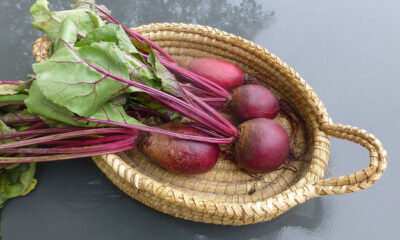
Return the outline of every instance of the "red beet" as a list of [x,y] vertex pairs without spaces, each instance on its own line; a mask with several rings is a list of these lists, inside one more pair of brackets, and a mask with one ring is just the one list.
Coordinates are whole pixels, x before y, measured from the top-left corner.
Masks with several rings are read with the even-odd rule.
[[210,80],[224,88],[229,91],[230,91],[242,85],[243,83],[243,72],[240,68],[235,65],[231,63],[210,58],[196,58],[192,60],[182,63],[183,67],[187,68],[188,70],[206,78]]
[[239,166],[249,172],[254,173],[261,173],[277,169],[284,161],[288,155],[290,146],[289,143],[289,138],[287,133],[284,128],[277,123],[270,119],[263,118],[259,118],[244,122],[239,127],[239,137],[235,147],[235,156]]
[[231,109],[235,116],[239,118],[244,121],[247,120],[259,118],[267,118],[274,119],[278,113],[279,107],[279,101],[277,97],[269,90],[261,85],[249,84],[237,88],[233,91],[231,101]]
[[[200,174],[208,171],[217,163],[219,152],[218,144],[200,142],[185,140],[159,134],[150,133],[146,133],[141,136],[140,142],[138,145],[139,149],[150,158],[154,160],[167,170],[170,171],[181,174]],[[202,132],[186,125],[174,123],[168,123],[160,127],[160,128],[183,134],[202,136],[207,136]]]

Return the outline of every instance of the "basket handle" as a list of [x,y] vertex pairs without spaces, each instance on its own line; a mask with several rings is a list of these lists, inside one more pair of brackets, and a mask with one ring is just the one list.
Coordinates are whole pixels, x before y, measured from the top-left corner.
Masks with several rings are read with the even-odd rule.
[[323,124],[320,129],[327,134],[334,137],[351,141],[359,144],[368,149],[370,157],[370,161],[369,166],[362,170],[348,175],[319,180],[312,183],[313,192],[320,196],[326,195],[343,194],[360,191],[373,185],[381,176],[387,165],[387,155],[386,151],[380,142],[376,137],[365,130],[340,124]]

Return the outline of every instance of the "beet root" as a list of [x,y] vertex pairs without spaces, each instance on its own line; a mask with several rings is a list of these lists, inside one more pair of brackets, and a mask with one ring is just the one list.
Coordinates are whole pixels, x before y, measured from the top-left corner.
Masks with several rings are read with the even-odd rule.
[[239,118],[243,121],[259,118],[268,118],[272,119],[276,117],[278,113],[279,109],[279,100],[271,91],[261,85],[249,84],[237,88],[233,91],[230,104],[231,109],[235,116]]
[[236,88],[242,85],[244,80],[243,77],[243,72],[240,68],[233,64],[229,62],[219,60],[210,58],[195,58],[195,59],[181,63],[184,67],[190,71],[195,73],[206,78],[219,85],[225,89],[231,91]]
[[270,119],[263,118],[259,118],[244,122],[239,127],[239,137],[235,146],[235,156],[239,166],[250,173],[262,173],[277,169],[284,161],[288,155],[290,146],[288,134],[284,128],[277,123]]
[[[141,137],[138,147],[140,151],[155,161],[168,171],[174,172],[180,174],[198,174],[207,172],[215,165],[218,159],[219,149],[217,144],[200,142],[185,140],[159,134],[145,133]],[[202,132],[186,125],[174,123],[168,123],[161,126],[160,128],[183,134],[201,136],[207,136]]]

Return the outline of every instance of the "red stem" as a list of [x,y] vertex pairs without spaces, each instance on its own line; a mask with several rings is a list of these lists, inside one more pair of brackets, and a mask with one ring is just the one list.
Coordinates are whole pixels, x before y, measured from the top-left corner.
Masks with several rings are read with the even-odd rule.
[[198,97],[200,99],[205,102],[226,102],[226,99],[224,98],[212,97],[208,98]]
[[[96,137],[87,139],[85,138],[81,139],[69,140],[58,140],[47,142],[37,144],[40,145],[57,146],[60,147],[69,147],[87,145],[91,143],[93,144],[96,143],[100,143],[100,142],[104,143],[128,138],[131,135],[117,135],[115,136],[110,136]],[[102,139],[102,141],[99,140]]]
[[161,129],[147,126],[141,126],[130,124],[115,122],[111,121],[107,121],[95,119],[86,118],[82,117],[77,117],[78,120],[83,120],[97,123],[110,125],[133,129],[135,130],[155,133],[157,134],[161,134],[187,140],[203,142],[210,143],[227,144],[233,142],[234,138],[233,137],[225,138],[214,138],[198,136],[176,133]]
[[188,88],[194,90],[194,91],[198,91],[199,93],[203,93],[203,94],[212,96],[217,97],[218,95],[212,92],[206,91],[202,89],[195,87],[191,85],[184,85],[184,88]]
[[14,105],[25,105],[25,103],[23,102],[2,102],[4,103],[0,103],[0,107]]
[[208,130],[200,126],[195,123],[185,123],[185,125],[187,125],[191,127],[201,131],[209,135],[214,137],[221,138],[222,136],[214,132]]
[[37,144],[37,145],[54,146],[61,146],[69,144],[74,144],[80,141],[81,140],[54,140],[56,141],[51,141]]
[[41,119],[39,118],[34,118],[32,119],[25,119],[13,120],[5,121],[3,120],[4,123],[8,125],[19,124],[28,123],[37,122],[41,122]]
[[36,154],[62,154],[77,153],[81,153],[99,151],[107,149],[112,149],[120,147],[124,147],[129,145],[133,145],[135,143],[138,136],[131,136],[126,139],[114,142],[95,145],[95,146],[72,147],[52,148],[24,148],[4,149],[0,149],[0,153],[15,153]]
[[5,134],[0,135],[0,139],[4,139],[8,138],[26,136],[31,136],[47,134],[54,133],[67,132],[72,131],[85,129],[86,128],[70,127],[68,128],[54,128],[46,129],[30,130],[26,131],[18,132],[13,133]]
[[177,83],[179,87],[183,93],[185,97],[185,100],[191,105],[197,108],[199,107],[193,102],[191,98],[188,97],[188,93],[187,93],[186,89],[183,88],[181,84],[181,82],[180,84],[177,80]]
[[61,146],[58,147],[62,148],[68,148],[78,146],[90,145],[92,144],[103,143],[116,142],[114,141],[124,140],[130,137],[130,135],[115,135],[117,136],[113,136],[99,137],[94,139],[78,140],[73,140],[72,139],[73,143],[67,143]]
[[[228,98],[231,94],[225,89],[219,85],[213,82],[206,78],[192,72],[173,63],[164,60],[164,59],[160,58],[159,60],[162,65],[163,65],[170,70],[171,70],[177,73],[181,76],[195,84],[199,85],[205,89],[207,89],[212,92],[217,94],[222,97]],[[149,55],[142,54],[143,57],[147,58],[148,56]]]
[[[153,94],[148,94],[151,96],[156,99],[160,101],[172,110],[177,111],[184,115],[188,116],[188,117],[193,119],[213,130],[222,134],[225,136],[234,136],[235,133],[229,129],[221,123],[218,122],[218,126],[215,126],[210,124],[206,124],[204,120],[200,118],[200,116],[191,114],[193,113],[184,109],[179,109],[183,105],[180,105],[174,102],[171,102],[167,101],[161,97],[158,96]],[[188,105],[190,106],[202,114],[204,113],[209,118],[215,121],[217,121],[216,120],[212,118],[200,109],[193,107],[195,106]],[[228,134],[225,132],[227,131],[231,132]],[[221,130],[222,126],[224,129],[224,131]],[[185,105],[186,103],[182,101]]]
[[[19,147],[37,144],[59,140],[69,138],[99,134],[111,134],[115,133],[124,134],[137,134],[137,132],[130,129],[116,128],[103,128],[99,129],[95,129],[81,130],[81,129],[71,132],[57,134],[26,140],[21,141],[2,144],[0,144],[0,149],[3,149]],[[4,137],[1,134],[0,137]],[[44,129],[47,130],[52,130],[50,129]]]
[[237,137],[238,135],[236,128],[227,120],[219,113],[216,110],[205,103],[200,99],[191,93],[189,91],[188,95],[192,98],[204,108],[212,114],[219,120],[222,122],[229,128],[233,131],[235,135],[233,136]]
[[36,123],[32,125],[23,131],[28,131],[32,130],[39,129],[47,125],[45,122],[40,122]]
[[7,84],[18,85],[21,83],[18,81],[0,81],[0,84]]
[[208,102],[207,104],[216,108],[222,108],[226,107],[225,104],[226,103],[218,102]]
[[128,146],[118,147],[112,149],[108,149],[99,151],[88,152],[84,153],[68,154],[54,155],[46,156],[42,156],[34,157],[36,156],[28,157],[4,157],[0,156],[0,163],[14,163],[35,162],[40,162],[51,161],[62,160],[73,159],[77,158],[90,157],[100,155],[115,153],[121,152],[129,150],[136,148],[136,147],[137,146],[133,145]]

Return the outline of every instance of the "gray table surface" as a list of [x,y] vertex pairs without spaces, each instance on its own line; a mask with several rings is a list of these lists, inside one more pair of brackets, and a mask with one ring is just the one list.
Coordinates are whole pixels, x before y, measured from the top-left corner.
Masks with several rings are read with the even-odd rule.
[[[193,22],[216,27],[244,37],[265,47],[285,61],[305,78],[323,101],[334,121],[367,129],[378,137],[387,149],[389,156],[388,168],[381,179],[372,187],[364,191],[342,196],[329,196],[311,200],[268,222],[242,227],[218,226],[191,222],[174,218],[151,209],[125,195],[108,181],[90,159],[81,159],[52,163],[39,163],[36,176],[39,182],[36,189],[27,196],[9,201],[2,211],[1,219],[3,239],[169,239],[397,239],[400,234],[399,208],[400,194],[396,172],[400,170],[400,150],[399,101],[396,97],[400,87],[400,68],[399,64],[400,48],[400,0],[379,1],[351,0],[330,1],[312,0],[293,1],[285,0],[264,1],[242,0],[231,1],[147,0],[101,0],[113,11],[113,15],[129,27],[154,22]],[[2,80],[23,79],[27,73],[32,73],[31,45],[39,33],[30,26],[31,18],[28,11],[32,0],[0,0],[0,76]],[[360,170],[368,165],[368,152],[359,146],[342,140],[332,139],[329,168],[335,177]],[[62,9],[68,7],[70,0],[51,0],[53,9]]]

